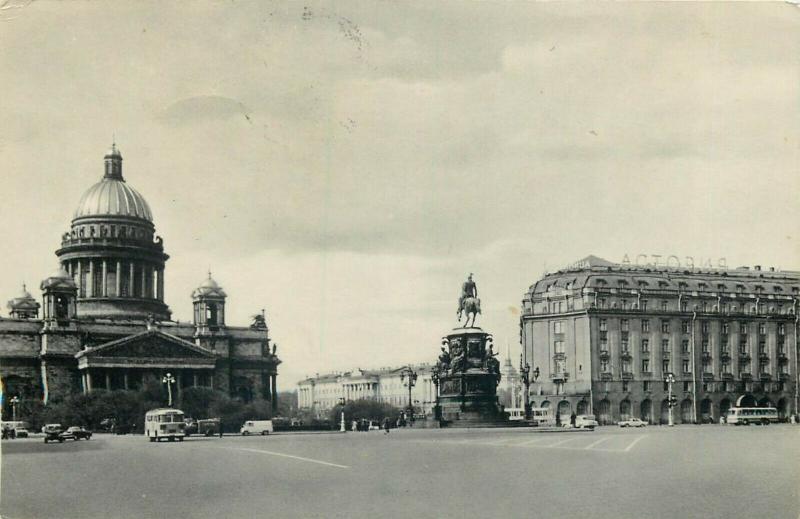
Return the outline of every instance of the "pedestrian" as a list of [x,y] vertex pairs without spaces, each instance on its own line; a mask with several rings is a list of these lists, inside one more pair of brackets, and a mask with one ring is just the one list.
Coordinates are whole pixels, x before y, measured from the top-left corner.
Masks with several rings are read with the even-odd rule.
[[573,411],[570,416],[570,423],[573,428],[576,426],[576,415],[574,411]]
[[383,427],[386,435],[390,433],[390,421],[388,417],[385,417],[384,421],[383,422]]
[[223,436],[223,423],[221,417],[219,420],[219,438],[222,438]]

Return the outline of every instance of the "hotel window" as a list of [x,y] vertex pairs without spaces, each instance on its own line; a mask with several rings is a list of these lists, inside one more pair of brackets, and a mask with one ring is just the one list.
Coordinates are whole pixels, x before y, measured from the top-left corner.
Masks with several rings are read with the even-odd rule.
[[607,331],[607,320],[605,319],[600,319],[599,322],[599,327],[600,331]]
[[766,342],[765,340],[761,340],[758,344],[758,351],[759,355],[762,355],[766,353]]
[[729,361],[723,361],[721,365],[721,369],[722,373],[730,373],[730,365]]
[[563,333],[563,321],[555,321],[554,324],[554,333]]
[[745,287],[742,285],[737,285],[736,288],[736,292],[739,294],[743,294],[745,290]]
[[767,362],[764,362],[760,363],[760,372],[763,373],[768,373],[769,371],[769,365]]
[[685,381],[683,383],[683,391],[687,392],[690,391],[691,391],[691,382]]
[[703,364],[703,372],[706,373],[711,373],[712,371],[712,366],[710,362],[706,361],[704,361]]
[[723,322],[721,326],[721,333],[727,335],[729,332],[729,323],[725,322]]
[[748,360],[744,360],[746,361],[741,361],[739,367],[740,372],[745,373],[751,372],[750,371],[750,361]]
[[622,391],[627,392],[629,391],[629,382],[627,381],[623,381],[622,384]]
[[[600,349],[601,353],[608,353],[608,346],[607,339],[603,337],[601,337],[600,342]],[[601,332],[602,335],[606,332]]]
[[622,319],[621,322],[621,330],[624,331],[629,331],[629,323],[628,319]]
[[701,321],[701,332],[704,333],[708,333],[709,331],[709,322],[704,320],[705,321]]
[[662,320],[661,323],[661,331],[664,333],[669,333],[669,328],[670,328],[669,324],[670,324],[668,320]]
[[682,332],[685,333],[690,333],[690,322],[687,320],[683,320],[682,323]]
[[686,312],[688,309],[688,302],[686,301],[682,301],[681,304],[680,309],[682,312]]
[[663,360],[662,363],[662,372],[665,374],[670,372],[670,361],[668,360]]
[[608,372],[609,365],[607,360],[601,360],[600,365],[601,372],[606,373]]
[[648,353],[649,351],[649,340],[647,339],[643,339],[641,345],[641,351],[644,353]]
[[709,351],[710,353],[709,344],[709,340],[706,338],[705,337],[702,341],[702,352],[708,353]]
[[641,300],[640,303],[640,310],[645,311],[647,310],[647,300]]
[[723,390],[726,392],[731,392],[733,389],[733,383],[729,381],[725,381],[724,383],[723,381]]
[[564,394],[564,383],[562,382],[557,382],[556,385],[556,395],[560,395]]
[[688,339],[684,339],[683,341],[682,339],[681,349],[682,353],[687,354],[685,353],[689,353],[689,341]]
[[743,322],[741,323],[740,324],[740,334],[745,335],[748,333],[748,328],[747,323]]
[[598,300],[598,307],[601,308],[605,308],[606,300],[602,298],[601,298],[599,299]]
[[707,313],[708,311],[708,304],[705,300],[703,303],[702,301],[702,311],[703,313]]
[[631,365],[629,361],[624,361],[622,364],[622,369],[623,373],[630,373],[632,372],[631,367]]
[[642,359],[642,371],[645,372],[650,372],[650,368],[649,359]]
[[786,349],[785,344],[783,341],[779,341],[777,345],[778,347],[778,354],[783,355],[787,354],[786,353]]
[[668,309],[668,302],[662,300],[661,303],[661,310],[663,311],[667,311]]
[[763,323],[759,323],[758,330],[759,334],[762,335],[766,335],[766,325]]
[[629,341],[627,337],[623,337],[621,341],[621,349],[623,353],[629,353]]
[[643,391],[651,391],[651,382],[649,381],[643,381]]
[[670,351],[670,346],[669,339],[662,339],[661,348],[662,348],[662,352],[667,353],[671,352]]
[[642,320],[641,323],[641,331],[644,332],[648,332],[650,331],[649,320]]
[[682,364],[682,369],[683,373],[690,373],[690,363],[688,359],[683,359]]
[[558,340],[554,342],[554,345],[555,353],[559,353],[563,354],[564,352],[564,341]]

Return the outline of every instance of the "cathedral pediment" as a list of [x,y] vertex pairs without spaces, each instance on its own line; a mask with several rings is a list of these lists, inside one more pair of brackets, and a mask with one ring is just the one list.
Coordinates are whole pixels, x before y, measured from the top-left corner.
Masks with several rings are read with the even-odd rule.
[[112,361],[125,359],[146,362],[159,362],[179,361],[194,364],[214,363],[216,358],[213,352],[178,337],[156,330],[149,330],[83,350],[75,355],[80,364],[102,359]]

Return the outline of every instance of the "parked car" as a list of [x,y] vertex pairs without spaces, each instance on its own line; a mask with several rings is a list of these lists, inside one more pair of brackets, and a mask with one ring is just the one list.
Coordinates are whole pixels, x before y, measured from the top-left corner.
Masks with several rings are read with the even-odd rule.
[[618,422],[620,427],[645,427],[648,423],[638,418],[629,418],[629,419]]
[[92,437],[92,432],[87,430],[82,427],[76,426],[72,426],[67,429],[67,432],[72,434],[75,440],[84,439],[88,440]]
[[29,437],[29,433],[27,429],[23,427],[18,427],[14,429],[16,438],[27,438]]
[[70,439],[74,440],[74,435],[64,430],[61,424],[47,424],[41,429],[44,434],[44,442],[47,443],[51,441],[57,441],[62,444],[65,440]]
[[184,418],[185,428],[185,436],[189,436],[193,434],[198,434],[198,421],[192,418]]

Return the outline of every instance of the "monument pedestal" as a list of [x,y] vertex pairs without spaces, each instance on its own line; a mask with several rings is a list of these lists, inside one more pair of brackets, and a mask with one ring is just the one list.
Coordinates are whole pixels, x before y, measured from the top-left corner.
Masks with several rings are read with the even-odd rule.
[[440,358],[439,393],[439,406],[442,422],[449,426],[469,426],[494,425],[507,422],[507,415],[499,404],[496,394],[496,389],[500,380],[499,363],[492,352],[491,335],[478,327],[455,328],[445,339],[449,350],[449,365]]

